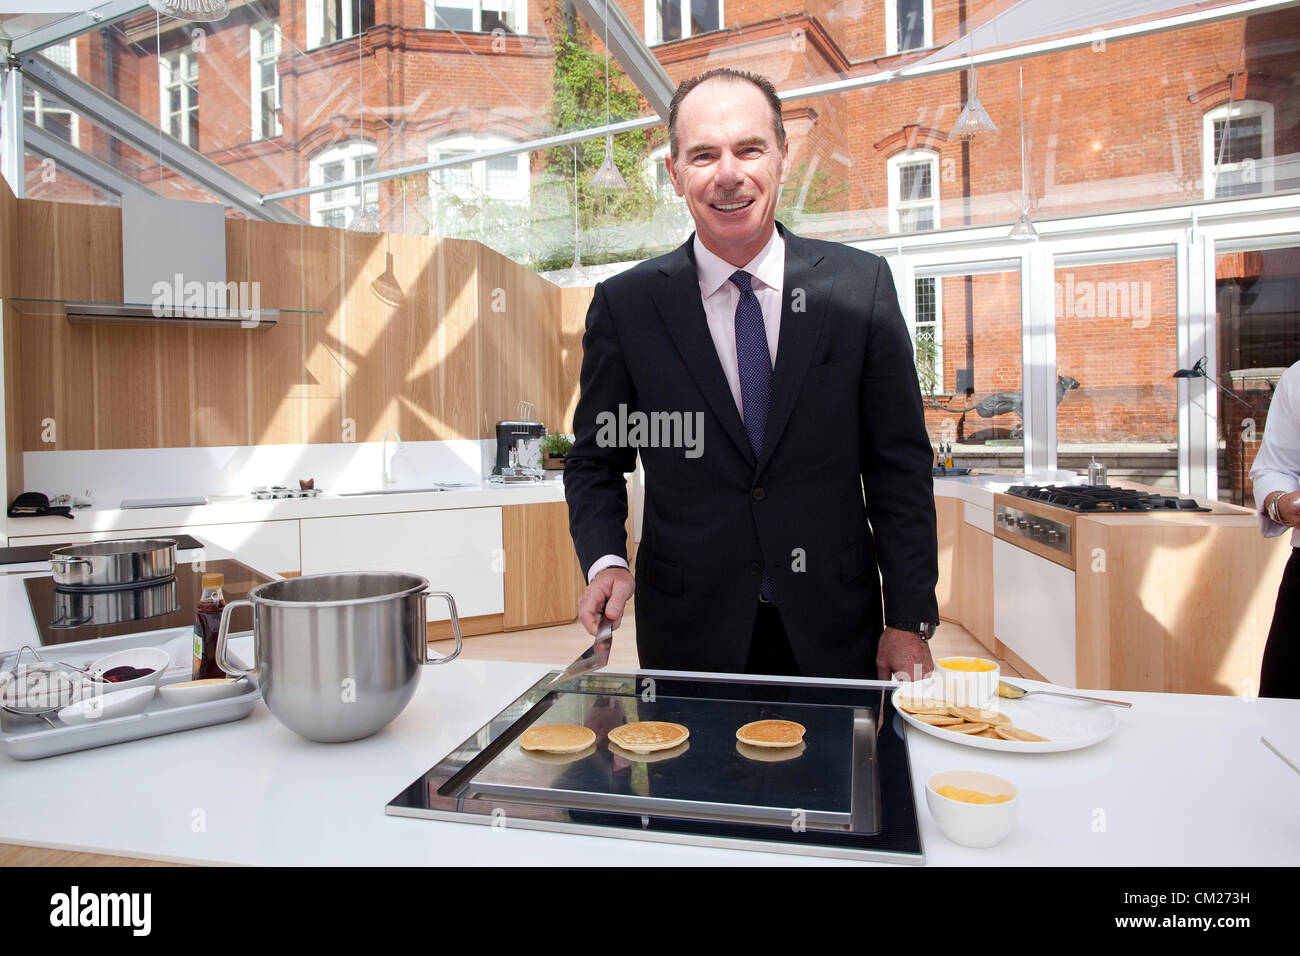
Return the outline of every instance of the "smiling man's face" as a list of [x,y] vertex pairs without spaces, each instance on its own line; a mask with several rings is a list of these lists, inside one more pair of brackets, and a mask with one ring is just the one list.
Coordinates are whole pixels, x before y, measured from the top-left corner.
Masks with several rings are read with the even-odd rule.
[[789,174],[787,151],[778,146],[771,107],[763,93],[750,82],[711,78],[694,89],[682,100],[677,117],[678,154],[675,163],[671,155],[665,160],[677,195],[685,198],[703,246],[737,268],[746,264],[765,246],[774,227],[775,210],[780,188]]

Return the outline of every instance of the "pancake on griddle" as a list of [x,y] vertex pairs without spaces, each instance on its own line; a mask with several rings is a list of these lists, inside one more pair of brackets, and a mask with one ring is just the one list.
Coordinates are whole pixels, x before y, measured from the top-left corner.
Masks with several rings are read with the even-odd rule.
[[788,748],[795,747],[802,743],[806,728],[802,725],[792,721],[773,719],[766,719],[748,723],[737,730],[736,736],[739,741],[752,746],[775,748]]
[[686,753],[690,748],[690,741],[683,742],[669,749],[645,753],[634,752],[625,749],[610,741],[608,751],[622,759],[632,763],[648,764],[673,759]]
[[625,750],[635,753],[650,753],[675,747],[689,738],[689,729],[680,724],[661,721],[642,721],[625,724],[613,729],[608,734],[609,740]]
[[525,750],[564,754],[583,751],[595,741],[596,735],[591,729],[573,724],[534,725],[520,736],[520,746]]
[[737,752],[749,759],[762,762],[780,762],[794,759],[800,756],[806,750],[806,745],[801,741],[794,747],[788,747],[778,748],[753,746],[737,740],[736,745]]

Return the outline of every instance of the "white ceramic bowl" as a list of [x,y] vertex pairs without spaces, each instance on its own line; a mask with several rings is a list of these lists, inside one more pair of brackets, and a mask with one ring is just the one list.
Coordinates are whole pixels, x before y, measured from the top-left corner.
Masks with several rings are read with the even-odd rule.
[[214,683],[200,682],[189,682],[159,686],[158,691],[164,702],[170,706],[195,704],[237,696],[248,691],[252,685],[245,677],[236,679],[214,679]]
[[[88,670],[97,688],[102,688],[105,693],[115,693],[125,690],[148,686],[157,686],[171,664],[171,658],[167,651],[154,647],[138,647],[115,652],[92,662]],[[129,666],[137,668],[152,668],[154,672],[132,680],[116,682],[102,681],[101,676],[104,672],[120,666]]]
[[[969,706],[997,710],[999,698],[997,692],[1001,672],[996,661],[967,655],[956,655],[936,660],[935,673],[940,698],[962,706]],[[954,670],[947,667],[947,661],[974,660],[992,665],[991,670],[979,671]]]
[[57,716],[64,724],[75,725],[124,716],[142,711],[153,698],[157,689],[153,684],[114,692],[89,693],[76,702],[59,710]]
[[[939,772],[932,775],[926,783],[926,798],[927,804],[941,832],[953,842],[967,847],[986,848],[1000,843],[1014,828],[1019,809],[1018,789],[1008,781],[994,775],[977,771],[956,770]],[[948,785],[993,795],[1010,794],[1012,799],[1006,802],[990,804],[975,804],[957,800],[937,794],[937,788]]]

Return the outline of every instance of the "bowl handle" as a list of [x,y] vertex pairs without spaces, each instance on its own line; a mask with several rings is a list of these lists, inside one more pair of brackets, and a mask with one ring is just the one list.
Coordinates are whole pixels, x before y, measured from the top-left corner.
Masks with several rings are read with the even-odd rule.
[[240,606],[252,607],[252,602],[247,600],[236,600],[225,605],[222,611],[219,627],[217,648],[215,655],[216,662],[223,672],[234,675],[246,676],[254,673],[256,669],[255,665],[247,668],[240,668],[227,662],[227,644],[229,625],[232,612]]
[[428,597],[440,597],[447,601],[450,611],[450,618],[455,640],[454,652],[446,656],[430,657],[428,651],[427,641],[425,645],[425,655],[422,664],[444,664],[454,660],[462,651],[462,636],[454,599],[449,592],[422,592],[419,594],[421,611],[419,620],[423,623],[427,618],[425,608]]

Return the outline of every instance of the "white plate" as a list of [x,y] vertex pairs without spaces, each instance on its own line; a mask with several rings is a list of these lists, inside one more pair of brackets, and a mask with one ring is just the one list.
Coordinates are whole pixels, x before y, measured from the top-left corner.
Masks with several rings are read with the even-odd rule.
[[[1043,742],[1026,742],[987,738],[955,733],[926,723],[896,707],[899,696],[937,697],[936,681],[931,677],[918,682],[901,683],[891,698],[899,715],[911,726],[934,737],[964,746],[1005,752],[1036,753],[1059,752],[1086,748],[1108,738],[1118,726],[1116,708],[1106,705],[1046,696],[1028,696],[1019,700],[998,699],[1000,708],[1017,727],[1050,739]],[[1028,690],[1070,690],[1044,683],[1017,678],[1012,682]]]
[[197,686],[163,685],[158,688],[159,696],[169,705],[178,705],[193,704],[233,697],[251,690],[251,685],[244,677],[224,683]]
[[104,693],[84,698],[58,711],[57,715],[66,725],[74,725],[101,720],[107,720],[143,711],[154,696],[157,688],[154,684],[119,691],[114,693]]

